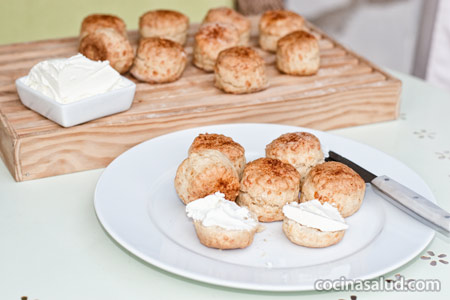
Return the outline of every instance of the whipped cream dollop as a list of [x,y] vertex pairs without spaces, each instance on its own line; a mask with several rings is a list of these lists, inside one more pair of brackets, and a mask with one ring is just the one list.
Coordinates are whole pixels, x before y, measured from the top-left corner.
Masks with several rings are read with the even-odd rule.
[[207,227],[212,226],[217,226],[229,230],[251,230],[258,226],[258,222],[251,214],[247,208],[238,206],[236,203],[226,200],[224,193],[216,192],[215,194],[209,195],[203,198],[198,199],[187,204],[186,208],[187,216],[197,221],[202,222],[202,225]]
[[347,229],[348,226],[336,207],[326,202],[323,204],[316,199],[302,203],[292,202],[283,206],[283,212],[286,217],[302,225],[318,229],[322,231],[338,231]]
[[109,91],[124,87],[126,83],[118,72],[111,67],[108,61],[94,61],[87,58],[81,54],[78,54],[69,58],[47,60],[37,63],[29,72],[27,79],[24,83],[33,89],[38,91],[60,103],[66,104],[73,102],[92,96],[102,94]]

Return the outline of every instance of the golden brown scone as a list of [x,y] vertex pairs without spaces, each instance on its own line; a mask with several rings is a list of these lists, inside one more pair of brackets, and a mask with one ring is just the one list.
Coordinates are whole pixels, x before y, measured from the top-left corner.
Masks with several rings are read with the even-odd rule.
[[187,56],[182,46],[178,43],[165,39],[158,38],[141,38],[134,62],[130,72],[136,78],[142,81],[153,83],[163,83],[172,82],[180,78],[186,66],[187,60]]
[[284,73],[292,75],[311,75],[316,74],[319,69],[320,65],[319,45],[317,39],[311,34],[305,31],[295,31],[285,36],[279,40],[277,44],[276,59],[277,68]]
[[290,241],[298,245],[307,247],[318,248],[327,247],[335,244],[339,242],[343,237],[345,233],[345,230],[335,231],[322,231],[318,229],[305,226],[285,217],[283,223],[282,227],[283,231]]
[[304,202],[315,199],[318,199],[321,203],[328,202],[336,207],[344,218],[352,215],[360,208],[365,194],[365,182],[356,172],[344,164],[337,162],[326,162],[317,165],[311,169],[302,185],[302,190],[300,202]]
[[299,15],[294,12],[286,10],[269,10],[264,13],[261,18],[259,24],[259,30],[260,34],[259,39],[259,43],[262,49],[269,51],[275,52],[276,50],[278,40],[282,37],[294,31],[301,30],[304,28],[304,19]]
[[100,61],[108,60],[111,66],[121,74],[127,72],[133,63],[134,53],[133,49],[128,39],[114,29],[110,28],[101,28],[86,36],[80,41],[79,52],[91,60],[102,60]]
[[170,40],[178,43],[184,45],[186,41],[187,31],[189,27],[189,18],[180,12],[169,10],[154,10],[146,13],[141,16],[139,22],[139,29],[141,37],[147,38],[152,37],[158,37]]
[[253,241],[254,236],[257,231],[257,227],[251,230],[232,230],[226,229],[216,226],[204,226],[201,221],[194,221],[196,232],[199,239],[202,244],[208,247],[220,249],[232,249],[245,248],[249,246]]
[[264,89],[268,86],[268,82],[265,69],[265,63],[263,58],[254,50],[248,47],[238,46],[221,51],[218,57],[214,68],[215,74],[215,86],[220,89],[228,93],[239,94],[256,92]]
[[80,33],[80,40],[89,34],[92,33],[98,29],[105,28],[110,28],[114,29],[121,34],[126,37],[127,35],[126,30],[126,26],[123,20],[117,16],[105,14],[93,14],[84,18],[81,26]]
[[221,23],[208,23],[201,26],[199,30],[195,35],[194,55],[193,62],[195,66],[209,72],[213,71],[216,60],[221,51],[231,47],[237,46],[239,43],[239,34],[237,30],[233,25]]
[[313,134],[305,132],[296,132],[292,133],[287,133],[282,135],[267,145],[265,149],[266,157],[278,159],[285,163],[289,163],[295,167],[301,176],[301,182],[303,182],[310,169],[316,165],[324,162],[324,156],[319,139]]
[[242,176],[242,173],[246,163],[245,152],[244,148],[239,144],[235,142],[232,138],[219,134],[207,134],[199,134],[194,140],[188,151],[189,155],[193,153],[202,151],[206,149],[210,149],[217,150],[221,152],[232,162],[240,177]]
[[239,13],[232,9],[227,7],[220,7],[214,8],[209,10],[203,21],[203,24],[208,23],[223,23],[230,24],[236,27],[239,33],[240,41],[239,45],[247,45],[249,41],[251,25],[250,20],[245,17]]
[[283,220],[283,215],[282,208],[286,203],[297,202],[298,198],[300,182],[300,176],[296,169],[289,164],[284,163],[277,159],[267,158],[260,158],[247,164],[244,170],[241,182],[240,193],[235,203],[246,207],[257,216],[259,221],[264,222],[269,222]]
[[218,150],[202,150],[204,151],[193,153],[184,160],[177,170],[175,180],[175,188],[181,200],[186,204],[190,202],[214,193],[219,191],[224,194],[227,200],[234,201],[239,193],[239,177],[237,172],[230,160]]

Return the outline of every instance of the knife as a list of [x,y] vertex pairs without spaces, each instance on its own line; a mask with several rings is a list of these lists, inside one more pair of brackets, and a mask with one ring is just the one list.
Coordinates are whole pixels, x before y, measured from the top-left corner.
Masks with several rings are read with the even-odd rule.
[[385,175],[377,176],[353,162],[342,156],[332,151],[329,151],[329,157],[324,160],[329,161],[336,161],[345,164],[359,174],[366,183],[370,183],[384,196],[384,198],[394,205],[423,223],[447,236],[450,236],[450,213],[446,211],[427,199],[389,177]]

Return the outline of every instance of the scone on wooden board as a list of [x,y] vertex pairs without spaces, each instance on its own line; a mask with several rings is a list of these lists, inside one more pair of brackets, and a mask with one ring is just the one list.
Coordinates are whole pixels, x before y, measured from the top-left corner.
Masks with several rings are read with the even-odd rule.
[[239,46],[229,48],[220,52],[214,68],[215,76],[215,86],[228,93],[239,94],[256,92],[265,89],[268,85],[264,59],[254,50],[249,47]]
[[83,19],[80,31],[80,40],[89,34],[92,33],[98,29],[105,28],[110,28],[115,29],[119,33],[125,37],[127,36],[126,27],[124,21],[120,18],[116,16],[107,14],[91,14]]
[[283,207],[284,218],[282,227],[283,231],[290,241],[298,245],[315,248],[327,247],[338,243],[343,237],[348,226],[343,218],[335,207],[326,202],[322,204],[317,200],[312,200],[301,204],[294,202],[287,204]]
[[208,247],[220,249],[234,249],[247,247],[253,242],[254,234],[262,229],[257,220],[246,207],[239,207],[236,203],[226,200],[224,194],[217,192],[203,198],[193,201],[186,205],[187,216],[193,219],[196,232],[199,239],[202,244]]
[[294,12],[286,10],[269,10],[264,13],[261,18],[259,22],[259,43],[262,49],[268,51],[275,52],[277,47],[277,43],[279,39],[292,32],[304,29],[304,18]]
[[186,52],[180,44],[167,39],[155,37],[151,38],[141,38],[139,44],[133,66],[130,71],[133,76],[139,80],[151,83],[162,83],[173,82],[180,78],[186,66],[187,60]]
[[251,24],[250,20],[236,11],[230,8],[226,7],[220,7],[216,8],[213,8],[209,10],[202,23],[225,23],[230,24],[236,27],[239,33],[240,42],[239,44],[244,46],[248,44],[250,37]]
[[317,165],[311,169],[302,185],[300,202],[305,202],[316,199],[322,203],[328,202],[336,207],[344,218],[348,217],[355,213],[361,206],[365,193],[365,182],[356,172],[346,165],[339,162],[327,162]]
[[276,54],[276,64],[278,69],[282,72],[291,75],[312,75],[316,74],[320,66],[320,57],[318,41],[312,34],[302,30],[293,32],[285,36],[278,40]]
[[186,41],[188,28],[189,28],[189,18],[180,12],[169,10],[154,10],[146,13],[141,16],[139,22],[139,28],[140,36],[145,38],[154,37],[158,37],[170,40],[178,43],[184,45]]
[[227,200],[234,201],[238,195],[239,191],[239,176],[237,171],[230,160],[221,152],[217,150],[207,149],[202,151],[191,153],[180,165],[177,170],[175,180],[175,188],[178,195],[182,201],[186,204],[197,199],[202,198],[218,191],[224,193]]
[[218,56],[221,51],[231,47],[237,46],[239,43],[239,33],[235,26],[224,23],[206,23],[200,27],[194,38],[193,62],[195,66],[208,72],[212,72]]
[[300,174],[292,165],[284,163],[278,159],[266,158],[260,158],[247,164],[244,169],[243,176],[241,180],[240,192],[236,202],[241,206],[245,206],[258,217],[258,220],[262,222],[269,222],[278,221],[283,219],[282,207],[287,203],[298,201],[299,190],[300,186]]
[[195,138],[188,151],[189,156],[193,153],[200,152],[204,150],[209,149],[217,150],[223,153],[230,160],[241,178],[242,173],[246,163],[245,150],[240,144],[235,142],[232,138],[225,136],[221,134],[212,134],[206,133],[204,134],[200,134]]
[[126,37],[113,28],[100,28],[87,35],[80,41],[79,48],[79,52],[91,60],[101,61],[108,60],[111,66],[117,71],[122,74],[128,71],[133,63],[134,55],[134,51],[130,43]]
[[324,162],[324,156],[319,139],[313,134],[306,132],[296,132],[292,133],[287,133],[282,135],[267,145],[265,149],[266,157],[278,159],[285,163],[288,163],[294,166],[301,175],[301,182],[303,182],[310,169],[316,165]]

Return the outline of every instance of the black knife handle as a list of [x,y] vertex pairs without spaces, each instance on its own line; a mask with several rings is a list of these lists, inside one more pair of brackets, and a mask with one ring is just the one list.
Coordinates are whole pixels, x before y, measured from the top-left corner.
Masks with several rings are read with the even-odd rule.
[[383,175],[384,176],[379,176],[372,180],[371,184],[394,201],[396,201],[392,204],[400,204],[398,206],[404,210],[409,214],[417,218],[421,221],[425,220],[428,224],[431,225],[446,235],[450,235],[450,213],[446,211],[427,199],[387,176]]

